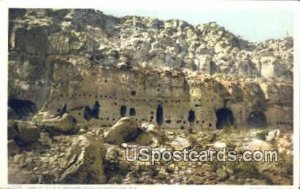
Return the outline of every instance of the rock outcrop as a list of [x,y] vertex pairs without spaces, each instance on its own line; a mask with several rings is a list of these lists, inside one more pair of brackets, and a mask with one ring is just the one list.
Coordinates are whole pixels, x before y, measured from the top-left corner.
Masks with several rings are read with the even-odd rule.
[[75,133],[79,130],[78,126],[77,126],[75,118],[66,113],[61,116],[63,117],[58,116],[54,118],[46,119],[42,120],[39,122],[37,122],[37,125],[51,133],[55,134],[56,133],[70,134]]
[[[267,41],[255,44],[244,40],[236,36],[214,22],[195,26],[179,20],[162,20],[133,16],[118,18],[93,10],[10,9],[9,34],[9,119],[26,119],[39,111],[50,117],[59,114],[63,110],[71,115],[79,122],[85,122],[93,118],[104,124],[113,125],[120,117],[133,116],[139,124],[146,122],[155,123],[161,126],[184,128],[192,127],[203,128],[222,128],[229,119],[229,125],[247,125],[251,127],[258,127],[262,125],[291,125],[292,115],[293,39],[289,38]],[[229,116],[224,122],[219,115],[224,113]],[[259,123],[254,123],[251,117],[258,117]],[[21,107],[13,106],[17,100]]]
[[[136,16],[114,17],[95,10],[65,9],[9,9],[9,37],[8,130],[8,181],[12,184],[27,184],[31,183],[48,184],[121,184],[155,183],[176,184],[275,184],[288,185],[293,183],[293,139],[293,39],[289,37],[283,39],[269,40],[259,43],[252,43],[242,39],[213,22],[196,26],[180,20],[161,20]],[[245,150],[278,150],[278,162],[258,162],[178,161],[156,162],[155,166],[140,160],[129,162],[125,156],[124,148],[135,149],[142,146],[160,152],[167,150],[190,150],[201,151],[226,149],[236,151],[239,159]]]
[[77,183],[80,184],[86,183],[84,184],[102,184],[106,182],[106,178],[104,174],[104,167],[103,165],[106,153],[106,149],[103,144],[103,142],[100,138],[95,135],[90,135],[82,135],[72,141],[72,145],[70,149],[66,152],[66,159],[68,163],[64,171],[59,180],[60,183],[69,183],[73,184]]
[[38,140],[40,135],[40,130],[33,122],[27,121],[9,121],[8,126],[8,140],[13,139],[20,145],[26,144],[34,142]]
[[126,117],[121,119],[120,119],[116,124],[112,126],[106,134],[105,139],[106,142],[114,144],[120,144],[124,142],[134,141],[135,139],[139,134],[140,133],[139,128],[137,122],[132,118]]
[[163,133],[159,130],[158,126],[153,124],[147,123],[143,123],[140,128],[142,132],[140,132],[139,136],[135,139],[138,144],[143,145],[160,144],[161,144],[165,141],[165,137]]

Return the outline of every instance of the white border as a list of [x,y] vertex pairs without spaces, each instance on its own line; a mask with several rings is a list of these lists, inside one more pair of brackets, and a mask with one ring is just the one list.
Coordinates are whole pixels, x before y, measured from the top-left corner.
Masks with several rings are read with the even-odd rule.
[[[300,34],[300,11],[296,12],[295,11],[295,15],[294,20],[295,18],[294,27],[294,78],[294,141],[293,139],[294,146],[294,185],[299,187],[300,185],[300,175],[299,171],[300,167],[300,155],[299,151],[300,147],[299,145],[300,137],[299,138],[300,132],[300,128],[299,130],[300,123],[299,119],[300,115],[300,109],[299,111],[300,105],[300,91],[299,93],[300,85]],[[299,10],[299,1],[297,6]]]
[[[0,117],[2,129],[0,133],[0,152],[2,156],[0,159],[0,187],[7,187],[7,134],[6,130],[7,120],[7,92],[8,72],[7,68],[8,54],[8,8],[78,8],[107,9],[142,9],[140,10],[150,9],[163,10],[168,9],[179,10],[183,9],[190,10],[232,10],[236,9],[243,10],[290,10],[295,12],[295,18],[294,37],[295,41],[294,46],[294,186],[279,186],[257,185],[243,185],[242,188],[250,188],[255,189],[264,188],[274,188],[279,189],[298,188],[300,179],[299,170],[299,125],[299,109],[300,105],[299,98],[300,51],[300,36],[299,38],[300,31],[300,2],[294,1],[283,2],[277,1],[223,1],[219,0],[203,1],[184,0],[175,2],[174,0],[92,0],[66,0],[62,1],[48,0],[0,0],[0,59],[1,66],[0,67],[0,79],[1,83],[0,98]],[[219,185],[215,186],[211,185],[138,185],[82,185],[81,186],[89,186],[89,188],[114,188],[128,187],[147,188],[175,188],[215,188],[239,188],[242,186],[232,185]],[[61,187],[72,188],[77,187],[81,185],[77,185],[26,185],[26,187],[23,184],[22,188],[30,187],[43,188],[63,188]],[[22,185],[14,185],[18,186]]]

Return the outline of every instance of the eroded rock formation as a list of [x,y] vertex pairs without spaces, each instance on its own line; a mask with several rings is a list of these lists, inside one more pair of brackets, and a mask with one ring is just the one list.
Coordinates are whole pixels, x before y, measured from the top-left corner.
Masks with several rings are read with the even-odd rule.
[[[193,184],[282,184],[287,185],[293,183],[293,145],[292,141],[293,91],[293,38],[288,38],[268,41],[254,44],[240,38],[213,22],[194,26],[179,20],[163,20],[133,16],[118,18],[104,14],[99,11],[89,10],[10,9],[9,19],[9,54],[8,151],[9,183],[19,184],[30,183],[69,183],[90,184],[115,183],[136,184],[140,183]],[[160,161],[154,166],[147,162],[136,161],[132,162],[126,161],[124,150],[145,146],[158,151],[188,149],[196,151],[219,150],[224,148],[235,151],[240,157],[245,150],[278,149],[279,162],[174,162],[166,162]],[[281,127],[274,131],[272,127]]]
[[11,9],[10,13],[9,34],[9,100],[23,100],[22,107],[10,107],[10,117],[20,119],[40,111],[48,118],[61,112],[61,106],[66,105],[66,112],[75,117],[79,123],[95,118],[104,124],[112,125],[123,116],[134,116],[139,124],[146,121],[165,127],[182,128],[192,126],[200,128],[221,128],[227,125],[249,126],[280,125],[291,125],[292,116],[293,38],[267,41],[255,44],[241,39],[215,23],[211,23],[194,26],[179,20],[162,20],[133,16],[118,18],[106,15],[99,11],[89,10]]

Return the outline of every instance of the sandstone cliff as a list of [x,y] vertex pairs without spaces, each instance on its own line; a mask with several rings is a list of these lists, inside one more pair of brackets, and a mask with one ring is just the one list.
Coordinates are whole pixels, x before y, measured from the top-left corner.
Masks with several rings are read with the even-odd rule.
[[[293,48],[293,38],[288,38],[277,40],[269,40],[262,43],[255,44],[239,38],[214,22],[195,26],[181,20],[170,20],[164,21],[156,19],[133,16],[128,16],[120,18],[106,15],[99,11],[87,10],[12,9],[10,13],[9,30],[9,97],[10,117],[24,118],[41,111],[48,112],[48,115],[53,115],[60,111],[63,104],[67,105],[67,110],[80,122],[94,117],[104,122],[113,124],[121,117],[126,115],[135,116],[140,123],[147,121],[179,126],[196,124],[205,127],[215,127],[218,123],[218,110],[222,110],[219,114],[229,115],[228,119],[230,123],[244,124],[256,114],[264,124],[268,123],[274,125],[284,122],[290,124],[292,108]],[[12,107],[19,99],[29,101],[18,107]],[[97,105],[97,115],[93,117],[93,105]],[[29,109],[32,104],[37,106]]]
[[[267,41],[256,44],[241,39],[215,23],[211,23],[194,26],[179,20],[162,21],[157,19],[132,16],[118,18],[106,15],[99,11],[86,10],[12,9],[9,13],[9,86],[8,119],[12,119],[8,125],[8,182],[12,184],[52,184],[56,183],[100,184],[155,184],[260,184],[288,185],[293,183],[293,73],[293,39],[289,38]],[[182,161],[158,162],[154,166],[147,162],[136,161],[130,162],[126,160],[124,150],[145,146],[158,151],[187,149],[199,151],[224,148],[235,151],[240,158],[245,150],[254,150],[273,149],[279,151],[278,162],[254,162]]]

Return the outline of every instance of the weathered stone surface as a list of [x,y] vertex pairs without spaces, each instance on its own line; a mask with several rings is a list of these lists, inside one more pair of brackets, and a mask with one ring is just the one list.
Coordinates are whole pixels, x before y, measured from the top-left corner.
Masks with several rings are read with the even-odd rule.
[[8,129],[7,127],[8,131],[7,129],[8,133],[8,140],[14,139],[17,138],[18,134],[17,127],[17,123],[14,121],[10,120],[9,122],[8,120]]
[[255,139],[247,145],[247,150],[255,151],[259,151],[257,150],[263,151],[272,150],[272,146],[268,143],[264,141],[256,139]]
[[[38,140],[40,135],[40,130],[33,122],[27,121],[13,121],[9,124],[15,125],[15,126],[17,133],[17,137],[15,137],[15,132],[12,136],[10,133],[10,137],[15,138],[16,141],[18,145],[26,144],[34,142]],[[14,129],[10,129],[8,130],[12,130]]]
[[[223,108],[226,100],[226,107],[232,112],[235,122],[230,124],[245,125],[245,120],[254,111],[259,111],[266,116],[267,124],[274,125],[284,122],[290,122],[293,96],[292,89],[293,63],[293,39],[289,38],[267,41],[255,44],[244,40],[231,33],[216,23],[210,23],[194,26],[182,21],[174,20],[162,21],[141,17],[129,16],[121,18],[106,15],[99,11],[91,10],[43,10],[32,9],[28,10],[11,11],[9,43],[9,98],[26,99],[32,101],[40,112],[47,112],[48,118],[57,114],[57,110],[65,103],[68,107],[67,112],[79,122],[84,122],[90,118],[84,116],[86,108],[98,102],[101,107],[100,115],[94,115],[95,119],[102,121],[107,125],[113,125],[120,117],[120,107],[125,105],[128,109],[134,108],[135,116],[139,124],[143,122],[157,122],[156,115],[149,115],[155,112],[159,103],[165,113],[160,125],[181,128],[190,126],[215,129],[218,121],[214,114],[219,109]],[[195,111],[195,120],[190,122],[187,115],[190,110]],[[10,108],[10,116],[14,115]],[[173,108],[178,106],[182,108]]]
[[217,141],[216,141],[213,146],[215,149],[219,150],[225,148],[227,147],[225,146],[227,146],[225,142]]
[[[270,141],[253,140],[259,131],[273,127],[292,128],[293,122],[293,39],[289,37],[284,39],[270,40],[255,44],[244,40],[228,31],[214,22],[194,26],[181,20],[171,20],[165,21],[137,16],[113,17],[94,10],[47,10],[41,9],[11,10],[9,22],[9,96],[9,100],[18,106],[12,107],[9,103],[9,118],[29,120],[38,109],[39,113],[33,119],[44,131],[36,143],[21,143],[21,154],[16,154],[19,149],[12,140],[20,142],[18,129],[9,125],[9,171],[9,183],[118,183],[131,184],[135,183],[198,184],[279,184],[290,185],[293,180],[292,162],[269,162],[263,165],[259,161],[248,164],[237,162],[157,162],[156,166],[152,166],[147,162],[126,162],[123,149],[148,145],[156,150],[177,149],[207,150],[225,147],[229,150],[235,149],[240,156],[247,149],[254,150],[275,149],[279,151],[280,158],[292,159],[293,149],[292,131],[282,131],[279,136],[272,132],[263,136],[270,136]],[[35,130],[22,128],[22,138],[37,140],[37,137],[29,137]],[[104,163],[104,145],[110,150]],[[20,108],[16,102],[26,102]],[[60,135],[51,135],[55,131]]]
[[102,140],[95,135],[91,135],[85,134],[87,135],[82,135],[76,138],[72,141],[72,145],[68,151],[66,155],[66,159],[67,163],[66,168],[61,176],[59,180],[60,183],[69,183],[76,184],[74,183],[83,184],[98,184],[105,183],[106,179],[104,172],[103,160],[105,159],[106,149],[103,145]]
[[54,118],[50,119],[46,119],[41,121],[42,122],[38,122],[38,126],[39,125],[49,131],[65,133],[72,133],[77,132],[79,128],[77,126],[75,118],[68,114],[69,113],[64,113],[62,117],[58,116]]
[[269,131],[267,136],[266,137],[266,141],[272,141],[277,139],[280,135],[280,130],[278,129],[274,129],[276,130]]
[[135,118],[125,117],[123,118],[121,118],[116,124],[112,126],[106,134],[105,139],[106,142],[114,144],[120,144],[124,142],[132,141],[136,140],[135,139],[139,134],[140,133],[138,125],[134,119]]
[[11,156],[15,155],[21,152],[21,148],[18,146],[14,140],[9,140],[8,143],[8,155]]
[[164,142],[165,138],[164,134],[159,130],[158,126],[155,125],[150,123],[144,123],[141,125],[141,129],[142,131],[136,139],[135,141],[139,144],[142,145],[149,145],[154,143],[155,144],[161,144]]

